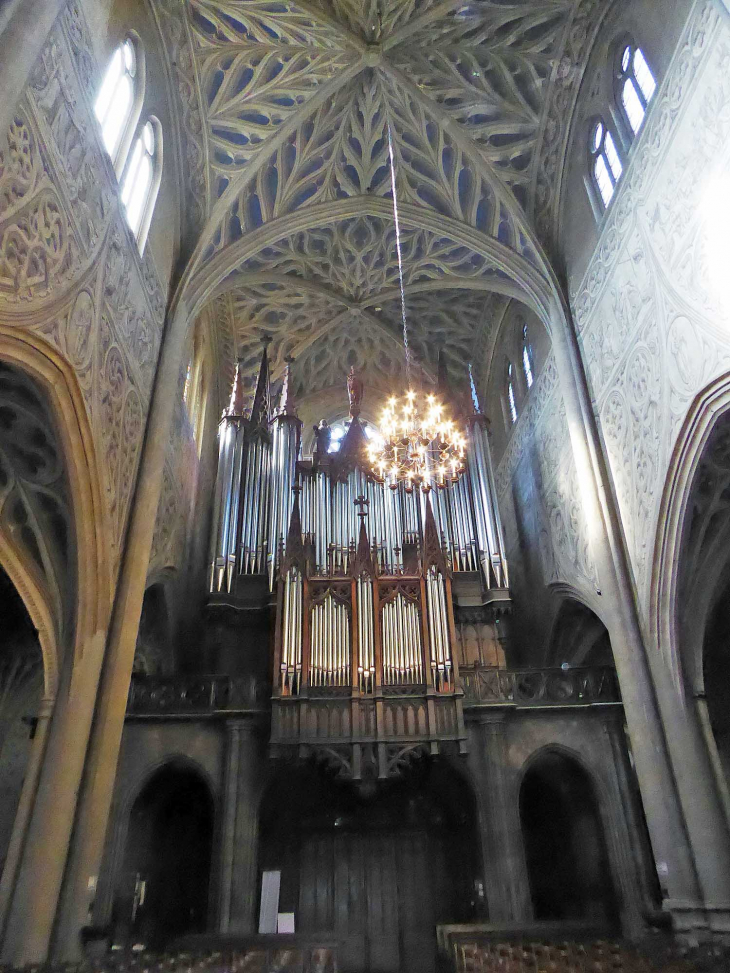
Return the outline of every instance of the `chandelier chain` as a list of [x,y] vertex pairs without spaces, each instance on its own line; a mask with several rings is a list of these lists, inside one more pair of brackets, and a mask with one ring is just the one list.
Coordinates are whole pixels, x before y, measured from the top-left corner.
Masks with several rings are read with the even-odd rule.
[[411,356],[409,344],[403,266],[400,226],[397,196],[394,151],[391,126],[388,118],[387,128],[391,181],[392,189],[397,259],[398,263],[402,321],[403,327],[403,338],[405,353],[406,381],[406,387],[411,388]]

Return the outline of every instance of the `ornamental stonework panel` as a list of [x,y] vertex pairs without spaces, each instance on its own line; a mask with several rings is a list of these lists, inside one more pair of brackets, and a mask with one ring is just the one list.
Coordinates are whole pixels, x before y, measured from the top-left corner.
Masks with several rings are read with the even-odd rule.
[[18,105],[9,131],[0,135],[0,307],[5,328],[35,333],[51,343],[72,366],[87,410],[97,452],[112,534],[112,555],[116,562],[128,515],[158,353],[166,300],[150,254],[140,257],[119,205],[117,181],[101,144],[91,102],[102,75],[96,64],[83,16],[74,2],[61,13],[32,71],[29,84]]
[[659,508],[669,463],[679,430],[694,397],[715,378],[730,372],[730,304],[724,300],[728,280],[718,278],[708,225],[712,179],[730,179],[730,31],[712,3],[699,2],[671,67],[634,148],[621,188],[609,213],[597,249],[582,282],[572,281],[571,299],[592,392],[599,412],[639,596],[647,611]]

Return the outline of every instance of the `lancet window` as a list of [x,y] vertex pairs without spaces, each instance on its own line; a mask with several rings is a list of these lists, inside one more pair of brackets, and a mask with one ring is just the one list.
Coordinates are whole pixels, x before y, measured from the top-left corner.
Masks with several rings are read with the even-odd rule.
[[634,135],[638,133],[643,123],[648,106],[656,92],[656,81],[641,49],[632,43],[628,43],[621,49],[618,71],[618,91],[621,107]]
[[129,225],[136,237],[141,251],[143,251],[160,183],[162,162],[162,142],[161,127],[155,117],[149,117],[135,143],[123,180],[121,198],[126,210]]
[[518,413],[516,403],[516,399],[514,381],[514,371],[512,363],[508,361],[507,366],[507,401],[509,416],[512,424],[517,423]]
[[619,179],[623,171],[623,166],[613,136],[602,119],[597,119],[592,126],[590,141],[590,151],[592,175],[604,209],[608,207],[613,197]]
[[528,391],[532,387],[534,379],[533,367],[532,348],[529,340],[527,323],[523,326],[522,339],[522,358],[525,380]]
[[101,126],[102,140],[118,174],[124,164],[124,149],[125,137],[136,124],[143,95],[141,90],[140,65],[140,48],[133,36],[128,36],[114,53],[107,69],[94,106],[96,116]]

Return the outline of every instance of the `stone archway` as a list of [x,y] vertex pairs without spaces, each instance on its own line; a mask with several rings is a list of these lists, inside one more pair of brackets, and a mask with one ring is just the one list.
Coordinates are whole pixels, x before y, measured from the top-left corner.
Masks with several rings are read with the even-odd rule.
[[0,616],[3,620],[0,638],[0,876],[7,857],[35,736],[44,688],[44,673],[43,656],[36,629],[19,593],[6,572],[0,566]]
[[549,748],[538,754],[529,764],[522,779],[519,805],[534,918],[539,921],[576,921],[615,930],[619,923],[619,904],[611,875],[607,845],[595,786],[589,775],[579,762],[560,750]]
[[156,770],[141,789],[130,809],[124,856],[120,873],[117,877],[112,920],[117,941],[129,944],[140,942],[154,949],[162,948],[175,938],[187,934],[204,932],[208,925],[210,880],[212,863],[215,806],[209,786],[198,770],[186,762],[171,761]]

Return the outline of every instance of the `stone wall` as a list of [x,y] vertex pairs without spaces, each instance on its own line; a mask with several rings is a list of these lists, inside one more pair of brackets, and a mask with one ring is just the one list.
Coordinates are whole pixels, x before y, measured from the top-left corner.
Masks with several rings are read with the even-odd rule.
[[[658,518],[668,467],[681,425],[695,396],[715,378],[730,371],[730,302],[723,293],[717,239],[708,229],[714,186],[724,186],[727,199],[730,192],[730,23],[711,0],[699,0],[693,9],[676,52],[629,158],[624,177],[602,226],[598,243],[582,280],[569,279],[570,300],[601,435],[604,441],[642,611],[648,616]],[[516,603],[530,603],[529,617],[518,625],[517,634],[529,651],[548,637],[553,605],[545,585],[569,586],[595,607],[599,582],[591,550],[590,529],[583,512],[580,477],[575,465],[554,359],[550,355],[526,402],[497,470],[497,484]]]
[[696,7],[633,153],[619,193],[607,216],[598,246],[582,282],[572,287],[570,296],[592,394],[602,430],[642,611],[647,614],[658,517],[669,462],[679,429],[695,396],[715,378],[730,371],[730,302],[722,304],[728,276],[719,277],[717,242],[708,228],[709,209],[716,206],[722,214],[723,200],[709,195],[717,184],[730,200],[730,24],[711,1],[701,0]]
[[104,480],[102,487],[107,509],[110,538],[113,574],[117,568],[126,525],[159,350],[166,298],[150,253],[141,258],[121,208],[113,170],[101,144],[91,102],[100,82],[101,70],[92,57],[87,29],[79,6],[73,2],[61,13],[34,69],[9,131],[0,136],[0,326],[44,340],[72,365],[83,396]]

